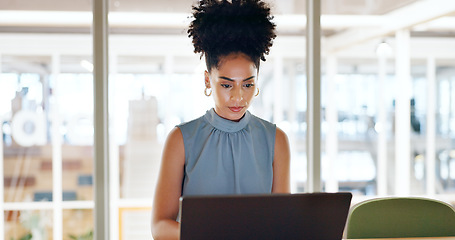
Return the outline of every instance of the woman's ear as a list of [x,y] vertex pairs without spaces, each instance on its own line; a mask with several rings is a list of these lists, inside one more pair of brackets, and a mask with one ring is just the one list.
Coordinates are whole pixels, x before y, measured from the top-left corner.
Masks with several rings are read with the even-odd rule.
[[205,84],[206,88],[211,88],[210,83],[210,75],[208,71],[207,70],[204,72]]

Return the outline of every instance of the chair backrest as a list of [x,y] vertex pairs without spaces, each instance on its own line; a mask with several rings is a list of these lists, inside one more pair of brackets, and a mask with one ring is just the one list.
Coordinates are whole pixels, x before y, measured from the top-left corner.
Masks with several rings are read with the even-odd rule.
[[412,198],[393,197],[389,198],[383,198],[368,200],[360,203],[352,207],[348,217],[346,229],[346,237],[349,239],[372,238],[389,238],[412,237],[432,237],[455,236],[455,211],[453,207],[448,204],[441,201],[425,198]]

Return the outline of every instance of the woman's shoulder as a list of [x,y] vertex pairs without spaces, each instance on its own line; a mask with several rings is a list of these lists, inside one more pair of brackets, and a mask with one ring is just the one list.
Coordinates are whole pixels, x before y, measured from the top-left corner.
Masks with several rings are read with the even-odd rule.
[[276,127],[276,141],[277,141],[281,142],[286,143],[288,142],[288,138],[286,133],[281,129],[278,127]]
[[183,142],[183,138],[182,134],[181,129],[176,126],[168,133],[167,139],[167,143],[171,143],[169,144],[172,145],[178,142]]

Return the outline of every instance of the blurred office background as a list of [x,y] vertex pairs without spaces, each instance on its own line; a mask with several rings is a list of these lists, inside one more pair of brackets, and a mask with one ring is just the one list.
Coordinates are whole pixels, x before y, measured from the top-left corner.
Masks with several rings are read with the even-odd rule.
[[[379,196],[396,195],[432,196],[455,204],[455,4],[450,0],[322,0],[321,5],[321,139],[322,191],[352,191],[355,201]],[[65,0],[0,0],[0,152],[0,239],[92,239],[94,226],[93,161],[93,116],[92,5],[90,0],[73,1]],[[204,95],[203,73],[205,61],[195,54],[186,32],[193,0],[109,0],[109,114],[111,213],[111,239],[150,239],[150,210],[163,142],[169,130],[179,123],[198,117],[211,107],[213,100]],[[287,133],[291,141],[292,159],[292,192],[307,192],[306,126],[307,94],[306,76],[305,53],[306,31],[305,0],[271,0],[278,34],[267,61],[262,63],[259,76],[260,93],[250,110],[253,114],[275,123]]]

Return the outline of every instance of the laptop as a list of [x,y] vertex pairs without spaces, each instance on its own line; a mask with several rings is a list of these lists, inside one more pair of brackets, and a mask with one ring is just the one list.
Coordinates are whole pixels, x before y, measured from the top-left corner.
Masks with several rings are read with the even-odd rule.
[[344,193],[313,193],[291,194],[243,195],[191,196],[180,197],[180,232],[182,240],[227,239],[262,239],[290,239],[331,240],[342,239],[344,229],[352,198],[352,194],[348,192]]

